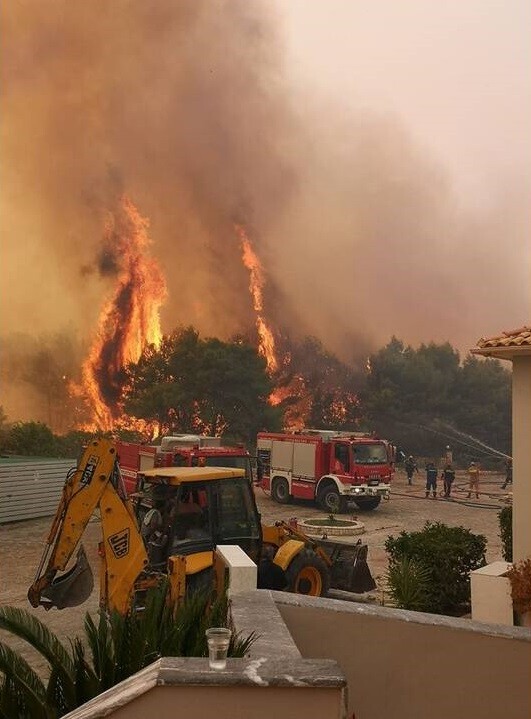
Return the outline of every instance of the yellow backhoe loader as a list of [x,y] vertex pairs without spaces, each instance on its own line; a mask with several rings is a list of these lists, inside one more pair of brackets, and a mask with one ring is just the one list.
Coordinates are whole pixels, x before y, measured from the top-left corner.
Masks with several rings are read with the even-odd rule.
[[123,486],[114,441],[98,438],[89,444],[76,467],[67,478],[34,581],[28,591],[28,598],[32,606],[65,608],[83,603],[93,591],[93,573],[81,544],[73,568],[61,575],[75,551],[95,510],[99,510],[102,534],[99,550],[101,560],[100,577],[100,603],[103,608],[124,614],[136,606],[141,606],[146,590],[158,584],[164,576],[168,576],[171,600],[177,602],[190,590],[215,584],[215,546],[221,544],[238,544],[256,563],[260,562],[267,548],[273,551],[275,564],[284,570],[287,590],[317,596],[325,595],[330,587],[359,592],[368,591],[376,587],[366,563],[367,546],[360,544],[354,546],[336,545],[332,542],[316,542],[282,522],[272,526],[261,525],[252,488],[241,469],[208,467],[167,467],[148,471],[139,476],[138,491],[128,498]]

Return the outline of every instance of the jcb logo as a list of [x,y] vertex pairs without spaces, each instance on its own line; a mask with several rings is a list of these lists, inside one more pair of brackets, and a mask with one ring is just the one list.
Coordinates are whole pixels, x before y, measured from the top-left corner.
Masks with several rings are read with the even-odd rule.
[[129,530],[128,528],[109,537],[108,541],[115,556],[115,557],[119,559],[127,555],[129,551]]
[[88,486],[92,480],[99,460],[97,456],[91,455],[84,470],[82,474],[81,483],[84,486]]

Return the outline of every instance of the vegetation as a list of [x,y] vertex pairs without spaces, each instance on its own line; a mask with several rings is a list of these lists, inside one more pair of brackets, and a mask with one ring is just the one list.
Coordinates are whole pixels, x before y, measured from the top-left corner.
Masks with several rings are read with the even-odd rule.
[[[167,584],[147,592],[145,609],[140,613],[131,613],[124,617],[100,612],[97,622],[87,613],[85,620],[85,635],[83,641],[76,636],[67,647],[34,615],[22,609],[5,606],[0,608],[0,628],[25,640],[47,660],[50,671],[46,681],[37,675],[24,658],[5,643],[0,642],[0,674],[4,676],[0,689],[0,718],[5,719],[56,719],[133,674],[162,656],[209,656],[204,632],[210,626],[228,626],[228,602],[225,594],[212,602],[208,594],[193,593],[175,613],[167,602]],[[244,638],[233,634],[228,656],[237,657],[244,656],[256,638],[254,634]]]
[[519,614],[524,614],[531,611],[531,557],[515,563],[509,571],[507,575],[510,580],[514,611]]
[[266,372],[265,362],[251,346],[239,341],[225,343],[213,338],[202,340],[195,328],[187,327],[164,338],[159,350],[151,346],[144,351],[138,363],[128,367],[127,376],[125,411],[129,414],[158,424],[163,433],[198,431],[214,435],[224,433],[251,442],[262,427],[280,428],[280,412],[267,402],[273,386]]
[[502,543],[502,555],[505,561],[512,562],[513,555],[512,554],[512,506],[505,506],[498,514],[498,518],[500,530],[500,536]]
[[401,559],[391,564],[386,576],[387,587],[392,599],[394,606],[412,611],[430,611],[429,593],[430,589],[430,573],[429,569],[417,561],[403,556]]
[[[277,343],[279,370],[270,378],[264,360],[252,345],[239,336],[226,343],[214,338],[201,339],[194,327],[186,327],[164,337],[160,348],[146,347],[138,363],[127,366],[123,405],[128,414],[157,425],[162,435],[177,432],[221,433],[237,440],[253,444],[257,430],[301,426],[372,430],[391,440],[406,452],[421,456],[440,456],[441,447],[451,443],[457,463],[463,466],[478,459],[485,468],[497,468],[490,452],[467,438],[467,434],[508,455],[511,450],[511,375],[497,360],[468,357],[463,361],[451,344],[422,344],[416,349],[395,338],[362,362],[346,363],[328,351],[313,336],[295,340],[283,338]],[[0,447],[2,451],[45,456],[76,456],[82,443],[90,436],[83,433],[52,434],[50,428],[72,427],[79,418],[72,409],[73,397],[65,403],[77,348],[67,346],[62,337],[26,349],[26,354],[10,356],[2,369],[4,381],[28,383],[41,399],[41,418],[48,422],[21,422],[9,427],[5,414],[0,414]],[[66,364],[53,359],[62,346]],[[274,390],[278,404],[272,407],[268,399]],[[29,364],[26,372],[20,368]]]
[[470,572],[485,565],[486,538],[482,535],[476,535],[462,527],[450,527],[441,523],[433,523],[427,522],[421,531],[408,533],[402,531],[398,537],[389,536],[385,543],[385,548],[388,554],[390,577],[396,578],[396,596],[399,597],[398,583],[405,570],[400,573],[400,566],[404,559],[415,562],[416,568],[424,570],[429,578],[422,604],[424,609],[433,613],[456,615],[464,613],[470,608]]
[[370,357],[366,386],[361,398],[366,422],[383,436],[391,438],[410,453],[422,456],[438,456],[442,444],[453,443],[459,447],[459,455],[463,464],[480,458],[484,467],[489,453],[473,446],[465,437],[456,437],[454,429],[467,433],[500,451],[510,454],[511,436],[511,374],[496,360],[482,360],[468,356],[461,365],[458,352],[449,344],[423,344],[417,349],[405,345],[394,337],[388,344]]

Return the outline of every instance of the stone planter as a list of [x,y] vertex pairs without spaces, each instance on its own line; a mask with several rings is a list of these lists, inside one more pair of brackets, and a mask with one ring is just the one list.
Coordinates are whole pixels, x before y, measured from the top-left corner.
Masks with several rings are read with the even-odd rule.
[[342,518],[331,522],[327,517],[314,517],[304,520],[297,520],[297,528],[301,531],[311,536],[321,538],[324,534],[328,537],[346,537],[353,536],[361,534],[365,531],[365,527],[363,523],[356,520],[351,520]]

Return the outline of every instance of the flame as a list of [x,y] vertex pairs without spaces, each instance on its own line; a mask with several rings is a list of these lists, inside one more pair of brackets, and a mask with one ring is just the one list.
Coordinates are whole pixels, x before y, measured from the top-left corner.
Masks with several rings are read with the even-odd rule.
[[259,352],[265,358],[268,372],[271,374],[277,371],[278,367],[274,336],[264,317],[263,310],[263,288],[265,284],[264,272],[259,259],[254,251],[250,240],[244,228],[240,225],[235,225],[235,229],[241,242],[243,264],[249,271],[249,289],[251,294],[256,315],[256,324],[259,340]]
[[149,255],[148,249],[151,242],[147,232],[149,221],[142,217],[133,203],[125,195],[121,200],[118,210],[110,216],[106,224],[104,236],[104,254],[116,264],[117,285],[112,296],[105,304],[100,315],[97,331],[88,357],[82,366],[82,393],[86,398],[92,413],[92,423],[85,429],[108,431],[120,417],[120,423],[128,422],[123,416],[120,404],[124,378],[124,369],[128,363],[137,362],[144,348],[151,344],[158,348],[162,338],[159,310],[166,296],[166,283],[156,260]]

